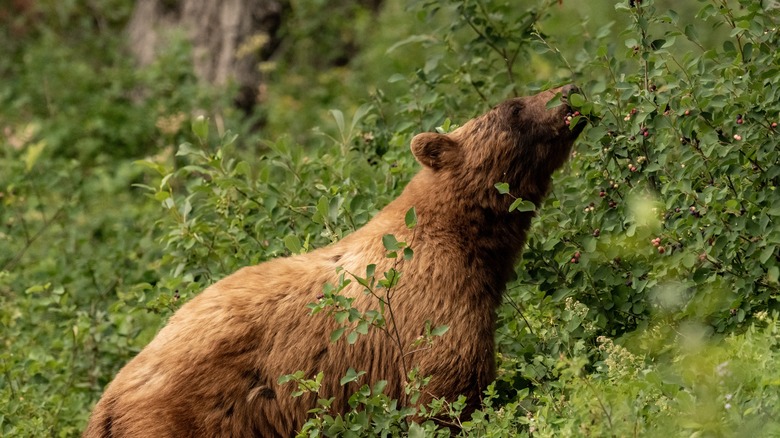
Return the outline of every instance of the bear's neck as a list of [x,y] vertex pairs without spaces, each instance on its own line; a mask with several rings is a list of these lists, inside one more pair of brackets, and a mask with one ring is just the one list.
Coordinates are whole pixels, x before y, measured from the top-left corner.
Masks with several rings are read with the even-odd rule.
[[[395,230],[396,237],[409,243],[417,256],[435,259],[432,263],[449,263],[453,273],[463,270],[475,274],[467,277],[474,281],[473,287],[495,299],[495,305],[499,304],[507,282],[513,277],[515,264],[522,250],[533,215],[530,211],[524,213],[486,208],[480,200],[468,197],[459,197],[446,188],[437,186],[434,176],[424,170],[414,177],[401,195],[384,209],[376,219],[382,224],[380,228]],[[413,230],[406,229],[404,221],[405,213],[412,207],[416,209],[418,223]]]

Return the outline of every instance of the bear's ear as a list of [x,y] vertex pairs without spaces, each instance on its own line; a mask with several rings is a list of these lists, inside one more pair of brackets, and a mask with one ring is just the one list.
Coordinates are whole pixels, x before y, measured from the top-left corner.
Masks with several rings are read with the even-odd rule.
[[458,159],[458,143],[447,135],[435,133],[422,133],[417,135],[412,139],[411,146],[411,150],[418,161],[425,166],[438,170],[455,164]]

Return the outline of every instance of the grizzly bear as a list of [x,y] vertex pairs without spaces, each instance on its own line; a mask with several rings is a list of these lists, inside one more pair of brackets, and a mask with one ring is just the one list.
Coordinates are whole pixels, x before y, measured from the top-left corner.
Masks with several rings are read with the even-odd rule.
[[[533,211],[508,211],[513,199],[519,197],[539,206],[550,186],[552,173],[564,163],[582,126],[568,126],[566,96],[576,88],[570,85],[533,96],[507,100],[448,134],[422,133],[412,138],[411,151],[423,167],[401,194],[363,227],[328,247],[244,268],[214,284],[180,308],[150,344],[119,372],[94,409],[83,437],[289,437],[299,430],[319,398],[334,398],[330,409],[335,415],[349,410],[348,399],[357,386],[339,384],[349,368],[364,372],[360,384],[386,380],[385,393],[403,403],[411,403],[404,389],[408,368],[431,378],[417,403],[426,403],[437,397],[450,401],[463,394],[467,400],[467,413],[479,407],[483,390],[495,378],[494,339],[496,328],[496,312],[531,223]],[[387,332],[374,328],[351,344],[342,339],[331,343],[330,334],[340,325],[326,311],[312,315],[307,305],[322,298],[324,284],[335,284],[344,272],[360,275],[373,263],[378,276],[394,267],[402,275],[393,289]],[[278,377],[302,370],[308,378],[324,371],[320,393],[293,397],[294,383],[278,384]],[[354,298],[354,308],[377,309],[378,300],[355,280],[338,293]],[[390,234],[412,246],[413,258],[388,258],[382,237]],[[448,326],[448,331],[423,348],[413,345],[426,331],[426,327]],[[404,217],[413,206],[417,216],[417,226],[408,228]],[[560,92],[563,105],[548,109],[546,104]],[[494,186],[499,182],[508,183],[512,196],[500,193]]]

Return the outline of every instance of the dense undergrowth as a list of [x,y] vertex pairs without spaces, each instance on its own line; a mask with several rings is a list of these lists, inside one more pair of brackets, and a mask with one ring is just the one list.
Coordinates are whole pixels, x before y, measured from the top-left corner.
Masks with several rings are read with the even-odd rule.
[[[0,269],[0,433],[4,436],[77,436],[91,408],[116,371],[152,338],[171,313],[205,286],[242,266],[326,245],[359,227],[399,192],[418,167],[407,148],[413,134],[460,123],[508,97],[574,81],[582,88],[582,99],[572,99],[589,125],[540,212],[502,308],[497,336],[499,377],[486,393],[484,410],[458,420],[465,436],[772,436],[780,434],[778,283],[780,264],[780,207],[778,10],[773,2],[711,0],[679,5],[647,0],[588,7],[547,0],[523,7],[494,0],[413,1],[404,7],[388,4],[380,15],[353,23],[351,38],[366,43],[346,67],[306,67],[307,57],[289,52],[265,66],[272,81],[261,131],[249,132],[222,90],[211,90],[194,80],[186,43],[176,44],[153,65],[139,71],[127,58],[119,32],[133,4],[116,0],[98,8],[90,2],[38,2],[39,14],[7,21],[0,39],[11,55],[0,60]],[[306,427],[306,435],[449,434],[431,422],[407,423],[413,414],[367,386],[353,397],[355,412],[335,419],[323,407]],[[289,25],[317,29],[317,1],[300,1]],[[289,379],[316,389],[316,376],[293,376]],[[439,404],[426,410],[457,413],[460,404]],[[321,38],[341,38],[335,30]]]

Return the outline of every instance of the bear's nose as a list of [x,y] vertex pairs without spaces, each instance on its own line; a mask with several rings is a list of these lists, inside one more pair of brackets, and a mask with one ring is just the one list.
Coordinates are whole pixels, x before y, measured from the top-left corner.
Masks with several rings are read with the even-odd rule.
[[580,93],[580,89],[575,85],[573,84],[569,84],[562,87],[561,92],[563,96],[568,96],[573,93]]

